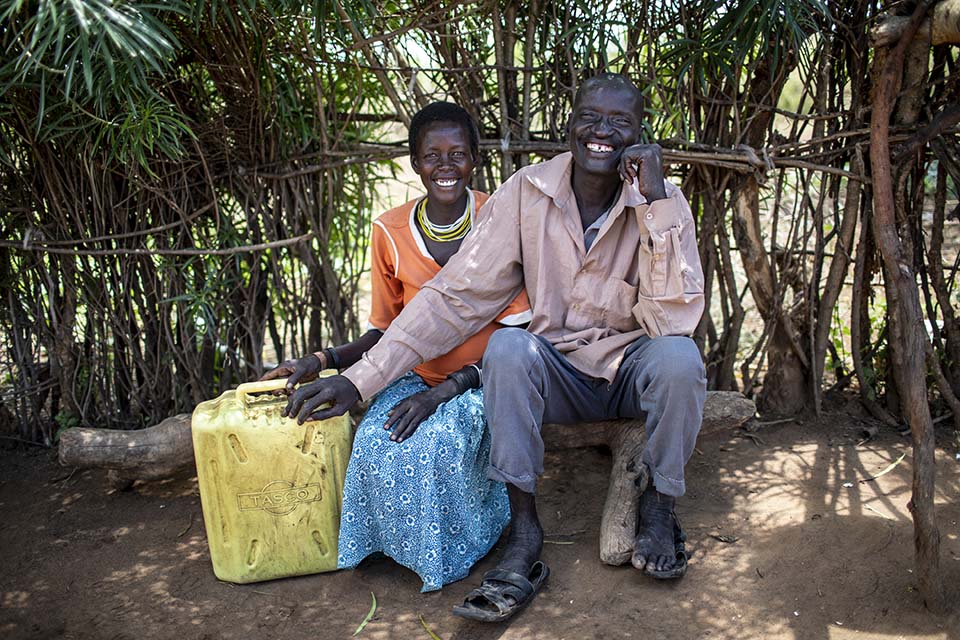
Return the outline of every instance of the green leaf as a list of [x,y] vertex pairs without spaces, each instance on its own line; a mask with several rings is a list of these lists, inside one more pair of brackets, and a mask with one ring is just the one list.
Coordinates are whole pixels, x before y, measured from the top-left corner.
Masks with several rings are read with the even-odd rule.
[[352,636],[356,636],[361,633],[368,623],[371,621],[375,614],[377,607],[377,603],[375,595],[373,592],[371,592],[372,602],[371,608],[366,616],[352,635]]

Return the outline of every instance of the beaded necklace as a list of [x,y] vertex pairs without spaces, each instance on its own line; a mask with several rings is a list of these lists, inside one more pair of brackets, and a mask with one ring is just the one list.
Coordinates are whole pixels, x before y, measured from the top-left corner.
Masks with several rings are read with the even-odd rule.
[[427,198],[425,196],[416,206],[415,215],[418,225],[426,238],[435,242],[442,243],[459,240],[465,237],[470,230],[472,225],[474,201],[472,194],[468,189],[467,204],[461,217],[448,225],[437,225],[430,220],[426,213]]

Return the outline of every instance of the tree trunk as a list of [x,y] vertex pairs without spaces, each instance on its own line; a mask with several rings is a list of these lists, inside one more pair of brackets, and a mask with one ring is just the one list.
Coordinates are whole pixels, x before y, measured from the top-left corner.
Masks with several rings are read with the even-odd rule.
[[768,371],[757,402],[760,412],[783,415],[801,413],[810,405],[810,390],[807,381],[807,367],[797,343],[797,339],[788,316],[774,317],[779,308],[776,299],[776,287],[771,267],[763,243],[759,213],[759,185],[755,177],[749,175],[736,193],[733,210],[733,228],[750,288],[759,311],[767,323],[775,323],[774,332],[768,350]]
[[[757,402],[759,410],[764,414],[781,415],[793,415],[800,414],[811,408],[811,392],[807,369],[798,357],[796,353],[789,335],[782,322],[777,322],[770,341],[768,352],[768,367]],[[829,318],[821,318],[819,322],[828,322]]]
[[[814,383],[818,388],[822,383],[827,346],[832,320],[831,316],[847,274],[853,252],[861,201],[862,183],[858,180],[848,179],[846,187],[845,201],[840,231],[836,241],[833,260],[830,265],[826,281],[822,288],[822,295],[819,303],[815,330],[813,359],[814,363]],[[863,169],[862,158],[858,149],[853,159],[851,169],[856,173],[861,173]]]
[[918,586],[928,608],[938,613],[946,608],[939,562],[939,534],[934,511],[935,459],[934,435],[926,391],[925,343],[926,339],[916,280],[911,264],[905,258],[903,245],[897,231],[889,143],[890,118],[896,98],[906,50],[929,6],[928,2],[919,4],[896,47],[887,56],[877,55],[874,62],[878,69],[871,119],[871,142],[870,155],[873,179],[874,213],[873,231],[886,268],[886,274],[897,291],[892,312],[897,316],[902,332],[902,342],[891,341],[891,347],[900,351],[903,369],[899,379],[905,415],[911,428],[914,453],[912,498],[909,504],[915,526],[914,539]]

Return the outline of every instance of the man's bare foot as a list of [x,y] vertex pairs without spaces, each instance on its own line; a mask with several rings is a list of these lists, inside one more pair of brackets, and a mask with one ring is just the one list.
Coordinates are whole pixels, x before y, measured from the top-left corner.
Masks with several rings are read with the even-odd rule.
[[640,527],[635,542],[631,562],[635,568],[645,573],[670,571],[676,567],[677,557],[674,536],[674,515],[675,497],[657,492],[651,481],[641,496],[640,503]]

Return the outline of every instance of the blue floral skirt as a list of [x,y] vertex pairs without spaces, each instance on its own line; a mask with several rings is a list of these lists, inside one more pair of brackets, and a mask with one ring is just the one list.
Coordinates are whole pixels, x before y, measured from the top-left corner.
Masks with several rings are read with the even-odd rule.
[[378,394],[358,427],[346,475],[338,550],[338,568],[354,568],[371,553],[381,552],[416,572],[423,581],[423,592],[432,591],[467,576],[473,564],[489,552],[509,521],[509,504],[505,485],[486,478],[490,446],[480,390],[470,390],[443,404],[402,443],[389,441],[390,432],[383,429],[389,411],[404,399],[428,388],[420,377],[410,372]]

